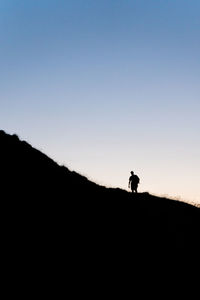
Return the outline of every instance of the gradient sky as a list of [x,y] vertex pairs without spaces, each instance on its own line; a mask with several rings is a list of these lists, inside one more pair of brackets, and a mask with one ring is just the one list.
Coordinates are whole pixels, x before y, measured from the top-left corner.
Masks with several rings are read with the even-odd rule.
[[57,161],[101,184],[127,189],[128,179],[131,170],[135,171],[141,179],[139,190],[155,194],[181,198],[183,200],[200,202],[200,133],[200,0],[194,0],[0,0],[0,128],[11,134],[15,133]]

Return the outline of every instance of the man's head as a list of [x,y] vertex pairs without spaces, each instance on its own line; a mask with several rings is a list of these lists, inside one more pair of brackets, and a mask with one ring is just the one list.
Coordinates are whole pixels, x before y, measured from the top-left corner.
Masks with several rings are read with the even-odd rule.
[[131,175],[134,175],[134,173],[135,172],[131,171]]

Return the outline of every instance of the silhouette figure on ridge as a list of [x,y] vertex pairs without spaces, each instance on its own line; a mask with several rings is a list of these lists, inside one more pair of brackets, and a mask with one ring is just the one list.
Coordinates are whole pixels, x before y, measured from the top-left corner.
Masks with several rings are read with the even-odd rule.
[[131,171],[131,175],[129,179],[129,182],[128,187],[131,188],[132,193],[137,193],[138,185],[140,181],[139,177],[135,174],[133,173],[135,172]]

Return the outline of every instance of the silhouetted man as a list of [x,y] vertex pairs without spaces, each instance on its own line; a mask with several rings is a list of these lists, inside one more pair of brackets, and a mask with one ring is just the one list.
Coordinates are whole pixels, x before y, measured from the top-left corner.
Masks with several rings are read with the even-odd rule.
[[140,180],[138,176],[136,174],[135,175],[133,171],[131,171],[131,175],[129,179],[129,183],[128,186],[130,189],[130,186],[133,194],[134,192],[137,193],[137,191],[138,185]]

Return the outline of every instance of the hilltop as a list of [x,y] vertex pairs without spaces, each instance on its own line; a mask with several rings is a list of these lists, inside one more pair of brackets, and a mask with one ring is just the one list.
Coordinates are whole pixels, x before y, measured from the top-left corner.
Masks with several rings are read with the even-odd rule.
[[[187,255],[189,251],[197,251],[200,220],[200,210],[194,206],[181,202],[153,196],[147,193],[141,193],[134,195],[121,189],[106,188],[90,181],[85,177],[58,164],[40,151],[34,148],[25,141],[21,141],[17,135],[10,135],[0,130],[1,203],[5,220],[4,225],[6,235],[15,247],[25,246],[27,253],[23,254],[27,257],[30,250],[38,254],[31,255],[33,260],[37,264],[38,255],[46,255],[43,258],[46,262],[53,257],[65,261],[67,253],[74,262],[73,268],[79,266],[90,268],[94,265],[99,269],[101,265],[110,264],[115,265],[116,259],[119,265],[126,262],[126,266],[133,264],[132,258],[137,256],[139,260],[151,261],[153,257],[178,252]],[[12,251],[10,247],[7,252]]]

